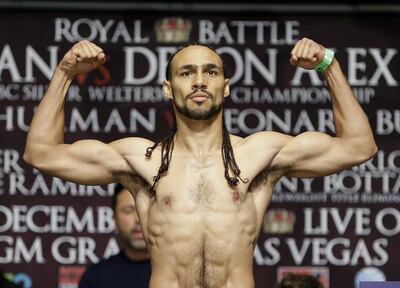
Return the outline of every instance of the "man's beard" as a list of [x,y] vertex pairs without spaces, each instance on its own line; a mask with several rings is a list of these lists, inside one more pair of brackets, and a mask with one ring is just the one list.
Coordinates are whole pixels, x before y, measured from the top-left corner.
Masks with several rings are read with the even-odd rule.
[[[214,103],[215,99],[214,95],[211,93],[205,90],[195,90],[189,94],[184,97],[184,102],[183,106],[181,106],[175,101],[175,97],[173,95],[173,101],[174,105],[178,112],[191,119],[196,120],[207,120],[218,114],[221,111],[222,107],[223,101],[219,104]],[[207,94],[212,103],[212,106],[208,109],[200,109],[190,109],[187,104],[187,102],[190,98],[195,92],[200,92],[205,93]]]
[[146,250],[146,245],[144,239],[140,238],[139,239],[132,236],[133,235],[129,235],[123,234],[121,233],[120,235],[121,241],[125,243],[125,245],[129,247],[130,249],[138,251],[142,250]]
[[136,250],[146,250],[146,244],[144,240],[145,239],[132,239],[129,244],[129,247],[130,245],[131,249]]

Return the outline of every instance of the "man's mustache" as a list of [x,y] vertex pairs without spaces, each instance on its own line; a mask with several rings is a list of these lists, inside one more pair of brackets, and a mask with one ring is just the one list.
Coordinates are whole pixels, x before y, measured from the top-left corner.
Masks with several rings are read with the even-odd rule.
[[197,89],[185,96],[185,100],[187,100],[191,98],[195,93],[199,93],[199,92],[207,94],[208,97],[212,99],[214,98],[214,95],[208,91],[204,89]]
[[142,230],[139,228],[134,228],[130,230],[130,233],[137,233],[141,232],[142,234]]

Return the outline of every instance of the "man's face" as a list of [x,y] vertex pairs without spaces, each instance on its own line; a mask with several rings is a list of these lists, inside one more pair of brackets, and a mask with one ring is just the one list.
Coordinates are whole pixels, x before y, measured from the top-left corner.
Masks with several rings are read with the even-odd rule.
[[124,189],[123,191],[118,194],[116,204],[114,216],[115,223],[117,228],[120,235],[121,240],[127,248],[134,250],[145,250],[146,247],[136,209],[135,202],[132,196],[128,190]]
[[176,54],[171,63],[171,77],[170,81],[165,81],[163,85],[164,93],[168,98],[172,98],[175,109],[180,113],[191,119],[198,120],[205,120],[209,119],[220,112],[224,97],[229,96],[229,81],[223,77],[223,64],[220,58],[215,52],[208,48],[203,46],[189,46]]

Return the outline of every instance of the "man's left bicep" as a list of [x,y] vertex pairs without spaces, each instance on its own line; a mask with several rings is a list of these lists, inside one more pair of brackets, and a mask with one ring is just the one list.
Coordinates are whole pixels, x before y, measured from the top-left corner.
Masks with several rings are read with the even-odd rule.
[[337,137],[332,137],[327,134],[319,132],[306,132],[295,137],[282,149],[277,157],[277,161],[281,161],[286,171],[286,175],[290,177],[305,178],[313,178],[326,176],[351,167],[368,160],[360,157],[356,152],[357,148],[355,143],[351,143]]

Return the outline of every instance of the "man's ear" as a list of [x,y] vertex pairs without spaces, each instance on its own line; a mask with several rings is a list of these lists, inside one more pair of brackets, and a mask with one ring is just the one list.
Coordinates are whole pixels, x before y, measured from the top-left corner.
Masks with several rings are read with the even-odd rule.
[[226,97],[230,95],[230,90],[229,79],[225,79],[224,82],[225,80],[224,89],[224,97]]
[[171,85],[170,81],[166,80],[164,80],[163,83],[163,93],[165,98],[166,96],[166,98],[171,100],[172,98],[172,92]]

